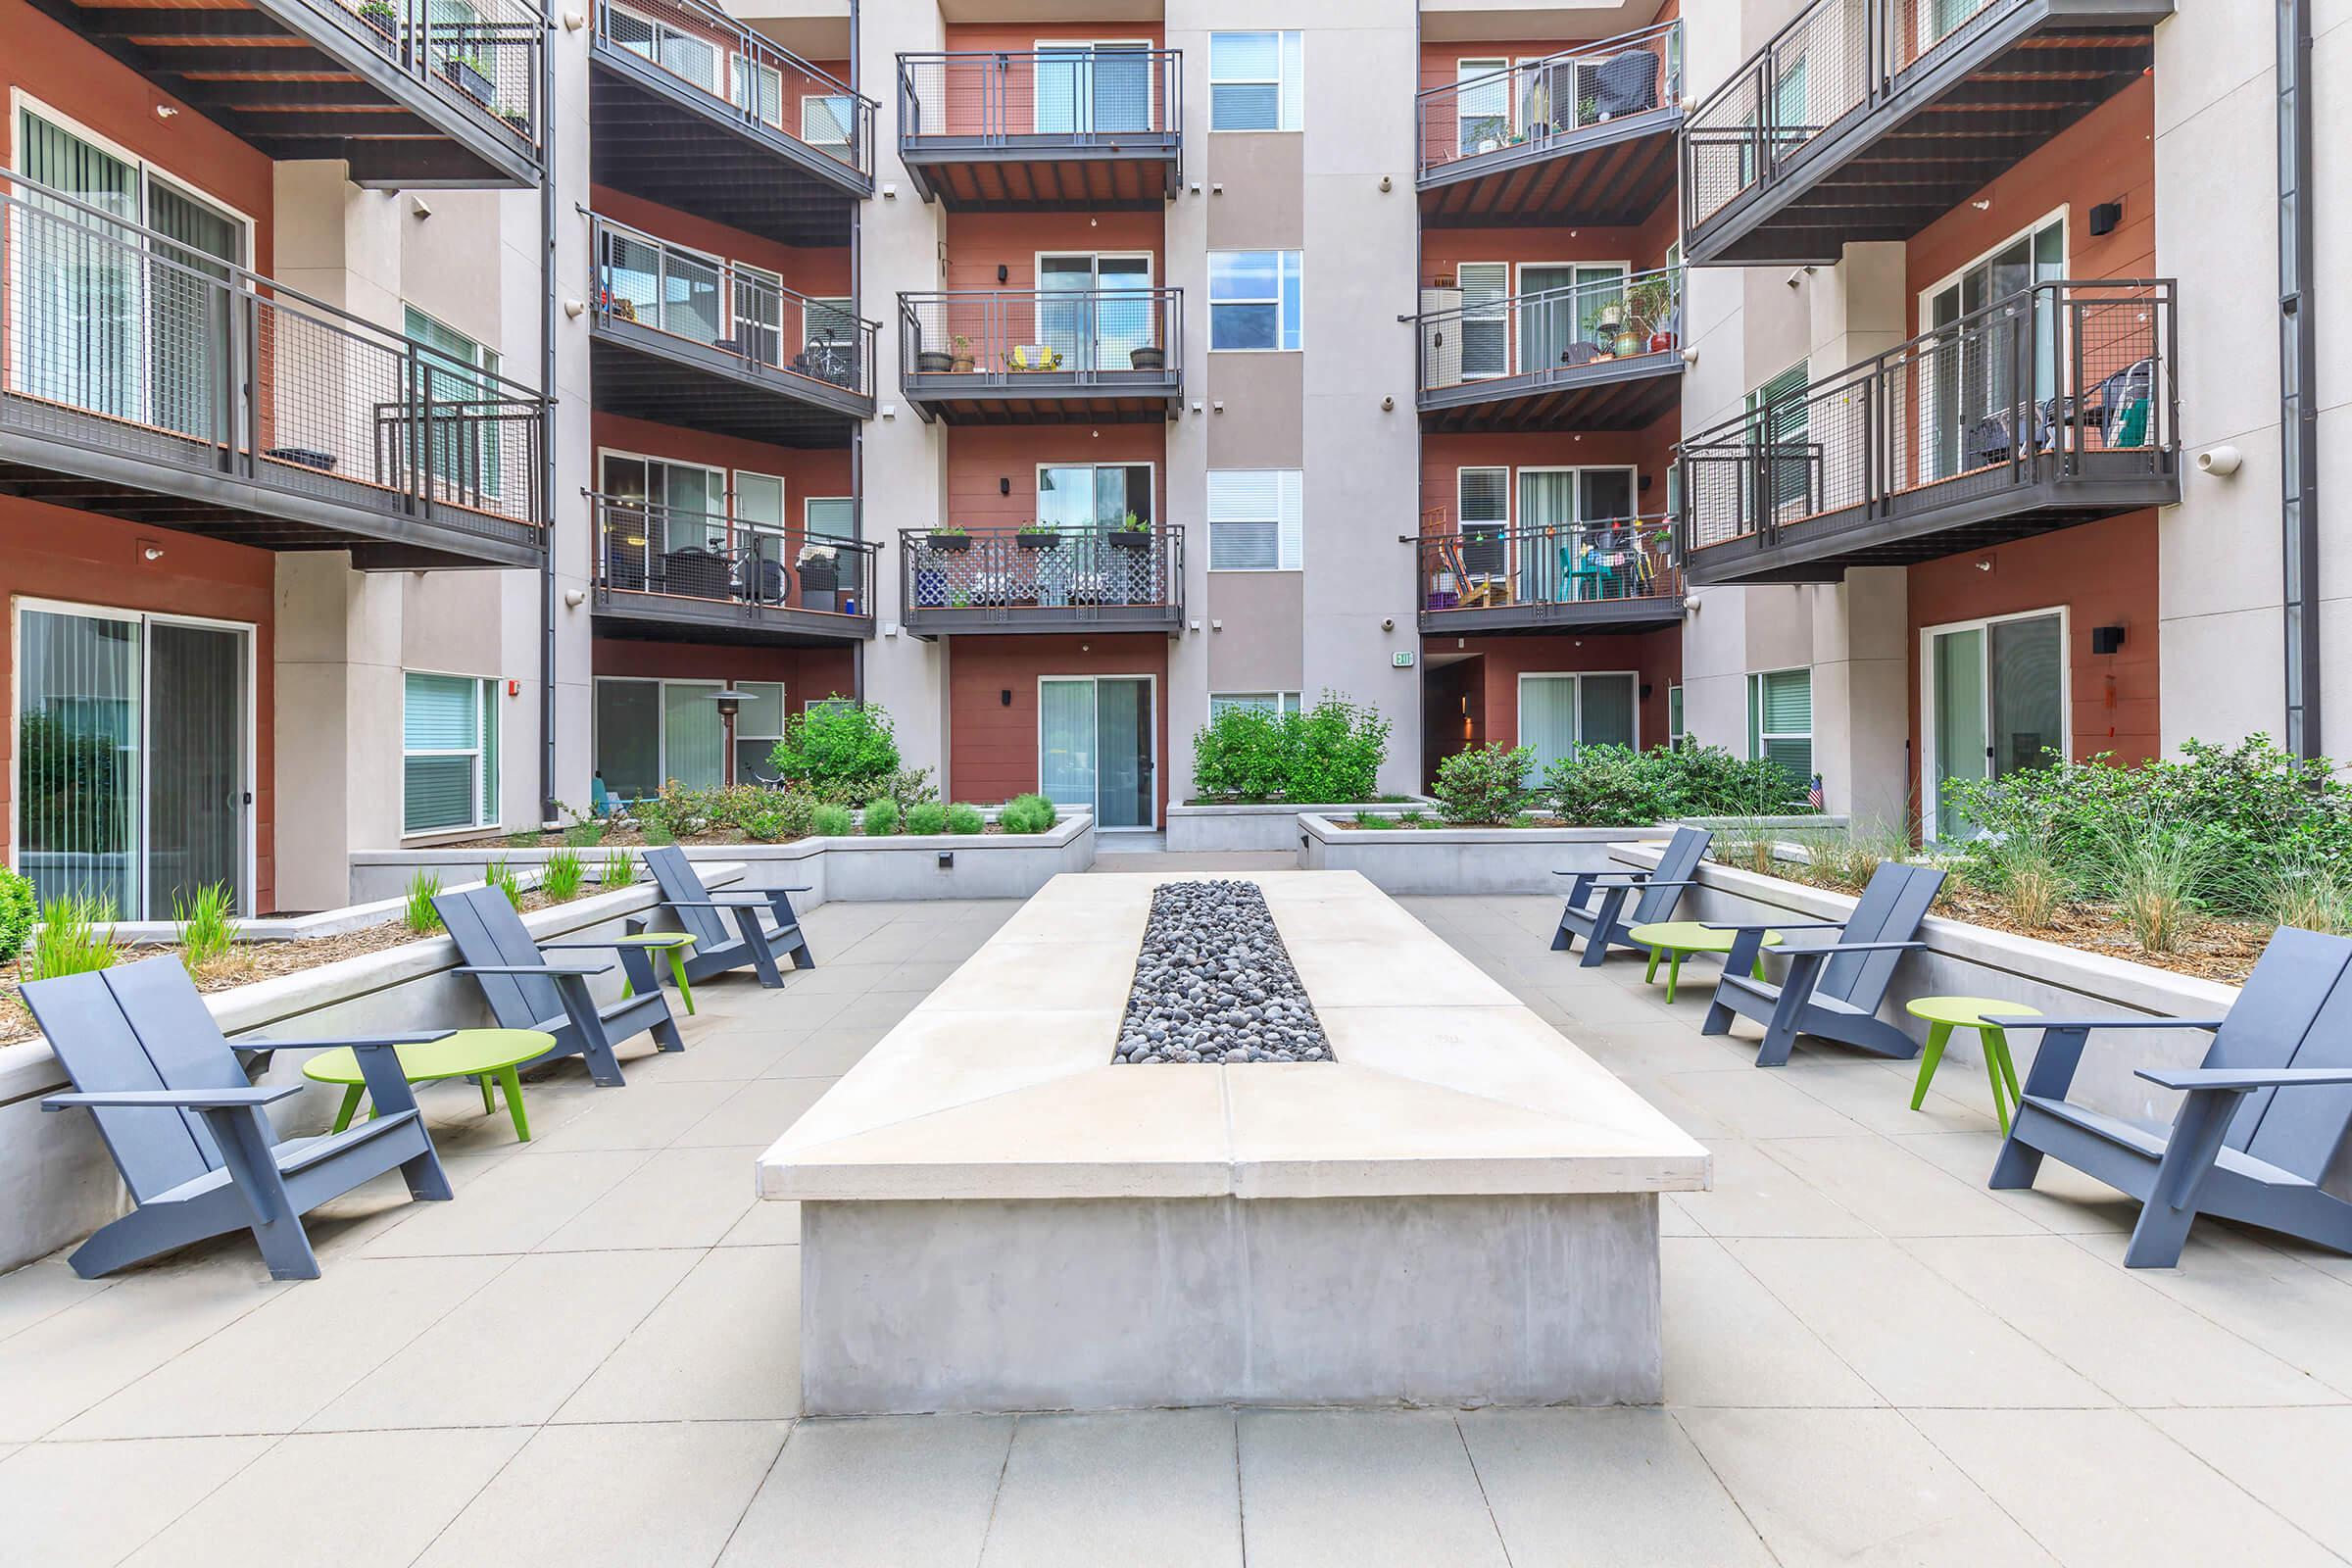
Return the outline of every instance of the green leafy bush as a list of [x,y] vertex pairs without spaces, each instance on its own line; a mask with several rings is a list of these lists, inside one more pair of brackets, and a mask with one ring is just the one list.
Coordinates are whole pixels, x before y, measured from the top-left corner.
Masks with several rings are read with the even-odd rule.
[[854,814],[849,808],[836,805],[827,804],[816,807],[813,812],[813,834],[822,837],[842,837],[854,835],[858,829]]
[[1257,708],[1234,707],[1219,712],[1195,735],[1195,794],[1207,799],[1246,801],[1281,800],[1302,804],[1337,805],[1373,799],[1392,721],[1337,693],[1328,692],[1308,710],[1278,714]]
[[878,797],[864,807],[862,826],[866,836],[887,836],[895,834],[900,830],[902,815],[901,808],[893,798],[886,795]]
[[1642,751],[1618,745],[1587,745],[1546,768],[1540,798],[1570,825],[1647,825],[1686,816],[1742,816],[1805,811],[1803,784],[1771,760],[1741,760],[1723,748],[1690,745]]
[[576,850],[562,848],[550,853],[544,867],[541,882],[541,889],[550,901],[556,903],[567,902],[578,895],[585,879],[586,864]]
[[[756,842],[781,842],[808,835],[818,801],[808,792],[746,784],[692,791],[672,780],[654,799],[636,805],[637,819],[651,842],[669,842],[705,835],[737,835]],[[671,836],[666,840],[656,840],[651,836],[658,829]]]
[[1353,814],[1353,825],[1359,829],[1382,830],[1391,830],[1398,826],[1395,818],[1386,814],[1369,811],[1359,810]]
[[784,733],[770,754],[771,764],[783,780],[832,802],[870,798],[890,788],[901,768],[901,757],[887,712],[880,706],[833,702],[787,716]]
[[227,955],[235,937],[234,897],[225,883],[218,882],[197,888],[185,897],[175,890],[173,896],[174,932],[183,965],[193,970]]
[[115,942],[116,906],[111,897],[77,893],[45,905],[20,974],[27,981],[111,968],[121,956]]
[[508,860],[502,858],[486,866],[484,878],[486,884],[499,890],[513,906],[519,910],[523,896],[519,876]]
[[938,835],[947,831],[948,808],[935,802],[925,802],[906,808],[905,814],[906,832],[915,835]]
[[1433,793],[1442,817],[1448,823],[1502,823],[1512,821],[1524,811],[1534,793],[1524,783],[1534,764],[1535,753],[1531,747],[1505,748],[1496,742],[1448,757],[1440,763]]
[[1007,834],[1037,834],[1050,830],[1057,819],[1057,811],[1054,804],[1042,795],[1031,793],[1016,797],[1000,809],[999,826]]
[[441,889],[440,879],[437,873],[419,869],[412,874],[404,899],[403,921],[407,928],[419,935],[425,935],[441,928],[443,923],[433,901]]
[[977,835],[984,832],[986,823],[984,815],[980,808],[969,804],[957,803],[948,808],[946,813],[946,827],[948,832],[958,835]]
[[36,918],[37,897],[31,881],[19,873],[0,867],[0,963],[11,961],[23,953]]

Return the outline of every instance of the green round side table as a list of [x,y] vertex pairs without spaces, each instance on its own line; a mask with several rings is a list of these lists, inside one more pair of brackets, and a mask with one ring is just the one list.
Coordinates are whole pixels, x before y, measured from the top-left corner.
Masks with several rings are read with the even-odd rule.
[[1972,1028],[1978,1033],[2001,1131],[2005,1138],[2010,1128],[2011,1108],[2021,1102],[2020,1088],[2003,1029],[1985,1022],[1985,1016],[2040,1016],[2038,1008],[2003,1000],[1966,997],[1925,997],[1908,1002],[1905,1009],[1931,1025],[1910,1108],[1919,1110],[1952,1031],[1958,1027]]
[[[519,1142],[530,1139],[517,1068],[555,1047],[554,1036],[541,1031],[513,1029],[471,1029],[458,1031],[433,1041],[401,1045],[396,1050],[404,1075],[411,1084],[458,1078],[475,1078],[480,1086],[486,1114],[496,1109],[490,1086],[494,1078],[501,1087]],[[334,1133],[347,1129],[368,1088],[356,1055],[347,1046],[320,1053],[303,1065],[303,1075],[313,1081],[346,1086],[343,1102],[333,1124]]]
[[[628,945],[664,954],[688,1014],[693,1015],[697,1011],[684,964],[685,950],[693,946],[697,940],[691,932],[652,932],[610,940],[612,946]],[[624,981],[622,993],[623,998],[633,995],[633,983]]]
[[[1681,964],[1685,957],[1696,954],[1728,955],[1739,934],[1732,930],[1716,929],[1698,921],[1670,921],[1640,924],[1630,928],[1627,935],[1632,942],[1649,948],[1650,955],[1645,980],[1653,984],[1661,956],[1671,959],[1665,1000],[1671,1004],[1676,999]],[[1761,939],[1764,946],[1779,946],[1783,939],[1779,932],[1766,931]],[[1760,953],[1754,966],[1755,978],[1764,978]]]

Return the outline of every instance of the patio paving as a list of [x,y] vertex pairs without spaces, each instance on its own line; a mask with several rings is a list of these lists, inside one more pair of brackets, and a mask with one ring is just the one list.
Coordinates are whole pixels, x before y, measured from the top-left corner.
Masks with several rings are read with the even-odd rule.
[[52,1256],[0,1282],[0,1560],[47,1564],[434,1564],[1211,1565],[1694,1564],[2327,1563],[2352,1559],[2352,1260],[2204,1221],[2177,1272],[2121,1268],[2132,1204],[2052,1163],[2034,1194],[1984,1190],[1997,1136],[1982,1073],[1950,1063],[1921,1112],[1907,1109],[1911,1068],[1811,1048],[1774,1073],[1752,1068],[1752,1037],[1705,1039],[1703,979],[1668,1009],[1630,956],[1590,971],[1549,951],[1550,899],[1406,899],[1412,911],[1714,1150],[1716,1191],[1664,1200],[1667,1404],[1659,1409],[1356,1412],[1202,1410],[1009,1418],[797,1419],[797,1215],[753,1198],[752,1157],[1018,906],[1011,903],[825,906],[806,921],[823,966],[769,994],[741,979],[701,985],[684,1055],[626,1057],[627,1089],[596,1091],[573,1063],[533,1085],[528,1147],[463,1083],[425,1093],[459,1200],[412,1206],[395,1179],[350,1196],[314,1224],[323,1280],[270,1283],[247,1240],[87,1284]]

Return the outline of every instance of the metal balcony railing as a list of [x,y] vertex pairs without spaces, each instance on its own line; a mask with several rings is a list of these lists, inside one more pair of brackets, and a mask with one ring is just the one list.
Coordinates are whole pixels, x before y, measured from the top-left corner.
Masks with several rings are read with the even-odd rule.
[[960,389],[974,376],[991,385],[1058,379],[1133,386],[1139,379],[1173,377],[1181,365],[1182,290],[1141,287],[1133,289],[971,291],[900,295],[901,378],[910,396],[932,383]]
[[1686,439],[1680,447],[1683,559],[1696,565],[1700,553],[1745,539],[1758,548],[1827,538],[1909,514],[1926,520],[1941,506],[1984,503],[2054,481],[2177,476],[2179,452],[2176,322],[2172,280],[2060,280],[2021,289],[1904,343]]
[[540,485],[543,399],[523,386],[189,247],[185,240],[123,221],[89,204],[0,170],[0,429],[397,515],[412,515],[507,543],[536,542],[547,513]]
[[1104,525],[1041,529],[983,527],[961,531],[903,530],[901,534],[902,607],[912,622],[927,611],[976,611],[995,618],[1039,622],[1150,619],[1155,622],[1181,618],[1184,576],[1183,529],[1152,525],[1133,530]]
[[322,24],[357,38],[477,118],[497,125],[526,146],[536,149],[543,133],[538,94],[545,23],[539,9],[516,0],[469,0],[462,6],[439,0],[302,0],[302,8],[317,15]]
[[1921,65],[1962,46],[2002,19],[2040,0],[1813,0],[1688,116],[1683,138],[1685,228],[1695,226],[1752,189],[1773,183],[1816,138],[1892,97]]
[[790,138],[868,177],[873,173],[873,131],[876,105],[843,81],[759,34],[708,0],[597,0],[597,42],[637,56],[710,100],[710,112]]
[[1684,584],[1671,546],[1672,521],[1663,515],[1583,523],[1512,527],[1473,524],[1445,529],[1442,511],[1438,529],[1426,525],[1416,544],[1417,592],[1423,616],[1506,609],[1525,609],[1573,614],[1578,607],[1644,600],[1668,607],[1682,602]]
[[[1462,303],[1426,311],[1417,318],[1418,387],[1426,392],[1678,351],[1682,343],[1683,269],[1665,268],[1638,273],[1620,274],[1520,296],[1475,296],[1461,289],[1450,290]],[[1429,290],[1423,299],[1444,298],[1448,290]]]
[[635,498],[589,493],[597,529],[596,586],[604,603],[615,591],[668,596],[752,607],[871,617],[875,545],[809,531],[803,527],[749,523],[730,514],[672,508]]
[[761,270],[684,249],[600,215],[592,215],[596,284],[593,308],[601,320],[629,322],[742,359],[749,365],[781,370],[870,397],[879,323],[861,318],[850,308],[799,294]]
[[911,149],[944,139],[1004,144],[1010,138],[1080,145],[1114,145],[1124,137],[1172,134],[1182,127],[1181,52],[1139,46],[1077,45],[1027,51],[979,51],[899,54],[900,145]]
[[1451,164],[1512,148],[1543,148],[1568,134],[1681,101],[1682,38],[1680,21],[1671,21],[1421,91],[1416,97],[1420,177],[1425,178]]

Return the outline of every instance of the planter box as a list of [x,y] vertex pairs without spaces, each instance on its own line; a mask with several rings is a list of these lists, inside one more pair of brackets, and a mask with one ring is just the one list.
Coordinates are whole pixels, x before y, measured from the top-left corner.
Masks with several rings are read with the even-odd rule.
[[1015,541],[1018,548],[1031,551],[1059,549],[1062,541],[1058,534],[1035,533],[1015,533]]
[[948,373],[955,363],[952,356],[946,352],[928,351],[918,351],[915,357],[917,373]]
[[1108,531],[1106,536],[1111,544],[1120,548],[1139,551],[1151,548],[1154,536],[1149,531],[1118,529]]
[[972,538],[967,534],[933,533],[926,537],[927,548],[935,552],[948,553],[968,552],[972,546]]
[[1329,818],[1347,818],[1362,811],[1392,816],[1412,808],[1430,809],[1426,800],[1400,803],[1332,804],[1250,804],[1172,805],[1167,808],[1167,848],[1170,853],[1298,853],[1301,847],[1300,815],[1311,812]]
[[[1427,829],[1363,830],[1336,821],[1329,812],[1308,811],[1298,816],[1301,867],[1312,869],[1355,869],[1390,894],[1453,895],[1499,894],[1565,894],[1565,884],[1552,870],[1605,870],[1613,848],[1644,841],[1662,844],[1675,824],[1526,829],[1474,827]],[[1839,824],[1842,818],[1809,816],[1766,821],[1799,822],[1816,826]],[[1703,818],[1699,825],[1720,826]]]

